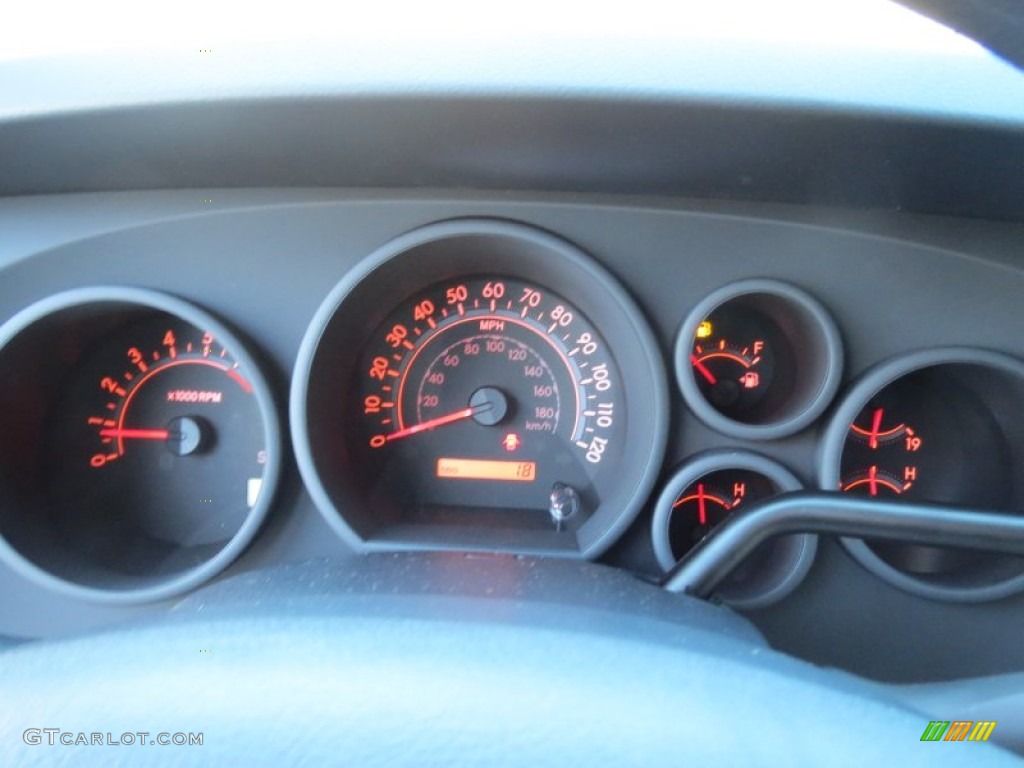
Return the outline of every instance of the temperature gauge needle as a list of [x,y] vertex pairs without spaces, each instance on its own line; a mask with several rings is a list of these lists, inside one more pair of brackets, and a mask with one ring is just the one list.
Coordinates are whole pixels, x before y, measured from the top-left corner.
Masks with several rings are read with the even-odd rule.
[[868,481],[869,485],[869,492],[871,496],[877,496],[878,492],[878,478],[877,476],[878,470],[877,466],[873,465],[869,469]]
[[713,374],[695,355],[691,355],[691,363],[698,372],[706,379],[709,384],[713,385],[717,383],[717,379]]
[[104,429],[99,432],[101,437],[121,439],[136,439],[167,440],[170,434],[169,430],[151,429]]
[[477,413],[487,410],[494,406],[490,403],[485,403],[478,406],[471,406],[449,414],[425,421],[419,424],[404,428],[387,435],[385,439],[389,441],[399,439],[425,431],[473,417]]

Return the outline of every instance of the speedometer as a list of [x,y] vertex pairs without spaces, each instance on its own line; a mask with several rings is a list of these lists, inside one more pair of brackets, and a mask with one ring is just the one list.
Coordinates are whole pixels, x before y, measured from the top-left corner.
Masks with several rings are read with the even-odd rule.
[[369,258],[363,269],[341,283],[322,308],[307,337],[293,386],[292,406],[300,468],[321,510],[346,539],[362,548],[459,548],[594,555],[609,545],[635,515],[653,483],[664,448],[667,415],[664,373],[653,339],[636,307],[618,284],[586,255],[559,239],[522,226],[483,220],[437,224],[401,238]]
[[490,506],[499,486],[503,508],[548,509],[555,524],[569,524],[580,509],[596,507],[591,478],[605,460],[612,464],[622,449],[622,430],[616,430],[616,414],[622,412],[620,375],[603,338],[581,312],[562,297],[534,284],[506,276],[487,276],[439,283],[403,302],[378,329],[363,361],[360,405],[373,471],[411,503],[447,506],[467,504]]

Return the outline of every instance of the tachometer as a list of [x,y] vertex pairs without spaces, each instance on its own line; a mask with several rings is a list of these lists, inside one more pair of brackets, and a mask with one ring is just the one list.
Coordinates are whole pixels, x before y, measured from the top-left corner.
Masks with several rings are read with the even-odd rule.
[[[293,392],[292,404],[301,468],[329,519],[353,542],[377,546],[457,547],[595,554],[630,522],[653,478],[665,439],[664,374],[648,329],[622,289],[587,257],[561,241],[525,227],[478,221],[437,225],[407,236],[371,258],[364,273],[338,287],[309,334]],[[343,339],[367,338],[360,350],[343,347]]]
[[32,305],[0,328],[0,399],[21,405],[0,437],[0,556],[16,569],[49,587],[102,601],[138,602],[172,596],[202,582],[229,564],[254,537],[269,508],[280,469],[281,450],[273,399],[257,366],[236,337],[213,317],[179,299],[145,290],[112,287],[72,290]]

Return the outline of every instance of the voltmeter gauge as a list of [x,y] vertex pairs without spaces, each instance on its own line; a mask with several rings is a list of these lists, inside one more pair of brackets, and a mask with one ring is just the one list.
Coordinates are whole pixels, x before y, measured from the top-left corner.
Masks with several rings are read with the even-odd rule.
[[[703,454],[687,463],[670,478],[656,504],[652,530],[652,542],[659,564],[667,571],[702,542],[709,533],[735,512],[782,493],[802,489],[800,482],[784,467],[760,455],[738,451],[714,451]],[[816,537],[808,535],[782,537],[759,548],[741,565],[719,592],[719,597],[737,607],[753,608],[775,602],[791,592],[800,582],[812,563],[816,547]]]

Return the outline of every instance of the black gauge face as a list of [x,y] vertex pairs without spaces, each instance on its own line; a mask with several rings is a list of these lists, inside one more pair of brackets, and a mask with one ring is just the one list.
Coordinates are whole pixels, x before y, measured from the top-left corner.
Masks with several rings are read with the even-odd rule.
[[758,421],[763,411],[772,409],[779,392],[792,384],[793,355],[788,342],[773,321],[761,313],[739,309],[722,308],[698,325],[690,360],[698,386],[705,399],[719,412],[731,418],[743,421]]
[[357,370],[356,400],[350,405],[361,428],[351,432],[353,455],[359,456],[376,495],[382,502],[398,500],[408,509],[495,508],[550,514],[558,525],[573,526],[602,502],[592,478],[615,464],[623,449],[625,418],[620,374],[605,340],[578,308],[544,287],[509,277],[490,276],[439,283],[402,302],[376,330]]
[[917,429],[905,420],[900,420],[901,412],[918,409],[912,406],[887,407],[883,400],[892,403],[893,397],[876,398],[865,407],[851,426],[843,456],[843,469],[840,489],[845,492],[873,496],[900,496],[904,494],[918,495],[914,489],[922,460],[926,462],[934,452],[921,450],[925,444]]
[[889,385],[870,399],[850,425],[842,451],[840,491],[875,497],[905,497],[921,501],[957,503],[991,509],[1005,509],[1010,504],[1012,485],[1003,452],[984,450],[980,456],[974,453],[984,446],[1001,447],[1005,442],[999,425],[992,414],[969,389],[956,381],[938,382],[933,373],[915,372]]
[[254,362],[230,332],[200,310],[172,297],[131,288],[87,288],[60,294],[26,309],[0,329],[0,395],[26,407],[0,439],[0,529],[11,565],[49,587],[106,602],[143,602],[178,594],[206,580],[233,560],[255,535],[269,507],[280,469],[280,445],[272,398]]
[[[211,332],[200,330],[167,315],[141,322],[101,341],[76,372],[51,428],[47,454],[48,473],[53,479],[53,510],[83,549],[105,549],[123,565],[141,559],[140,570],[158,550],[221,544],[235,534],[260,498],[267,456],[265,429],[253,385],[231,354]],[[83,516],[79,510],[84,506],[91,514]]]
[[334,288],[308,331],[296,367],[291,396],[292,422],[298,463],[309,490],[330,525],[356,549],[461,549],[593,557],[608,548],[635,518],[656,478],[668,433],[664,370],[653,335],[631,298],[595,261],[568,243],[543,232],[509,222],[469,219],[431,224],[384,245]]
[[[886,362],[866,374],[838,410],[826,433],[822,454],[822,486],[873,499],[925,502],[1017,515],[1024,508],[1022,463],[1017,455],[1020,430],[1020,413],[1024,412],[1024,364],[1004,355],[971,347],[926,350]],[[993,599],[1024,588],[1021,560],[964,549],[846,538],[842,543],[863,566],[903,589],[932,598],[969,601]]]
[[707,474],[687,486],[678,496],[672,506],[673,510],[669,528],[669,539],[674,559],[680,559],[733,511],[745,504],[765,499],[777,494],[778,490],[768,478],[756,472],[739,469],[724,469]]
[[712,428],[734,437],[746,439],[774,439],[790,435],[807,426],[824,410],[839,385],[842,363],[842,349],[838,329],[820,302],[794,286],[770,280],[745,280],[718,289],[693,308],[681,327],[675,346],[675,364],[680,390],[694,414]]
[[[652,526],[652,542],[658,563],[667,571],[685,557],[729,517],[778,494],[802,488],[799,482],[786,468],[756,454],[730,450],[703,454],[684,465],[670,478],[657,501]],[[769,604],[783,597],[798,585],[811,565],[816,547],[816,538],[810,535],[779,537],[759,547],[738,566],[718,591],[718,596],[736,607],[756,607]]]

